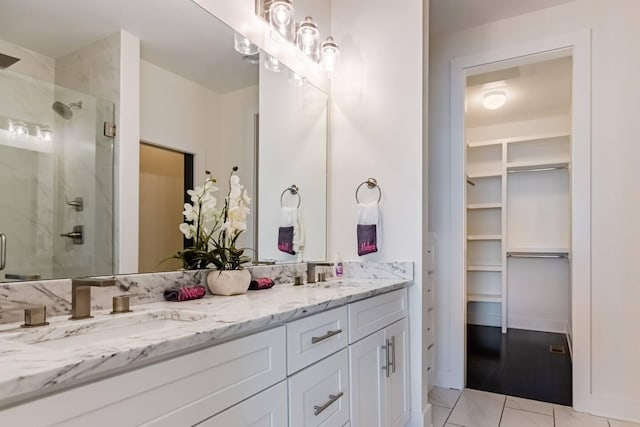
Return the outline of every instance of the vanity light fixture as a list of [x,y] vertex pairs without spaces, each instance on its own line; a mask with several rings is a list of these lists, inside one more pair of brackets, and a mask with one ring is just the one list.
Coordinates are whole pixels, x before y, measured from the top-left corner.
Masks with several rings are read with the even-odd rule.
[[273,30],[278,33],[287,40],[293,42],[296,36],[295,27],[296,27],[295,18],[295,11],[291,0],[275,0],[273,1],[265,1],[265,18],[268,18],[269,23]]
[[237,52],[246,55],[256,55],[259,51],[259,47],[253,43],[247,38],[241,34],[234,32],[234,47]]
[[42,141],[47,142],[51,142],[53,138],[53,131],[51,128],[44,126],[45,127],[40,127],[38,130],[38,136]]
[[297,46],[308,58],[315,62],[319,62],[320,35],[319,30],[317,25],[310,16],[307,16],[303,22],[299,26],[297,33]]
[[292,70],[289,70],[289,83],[293,86],[297,87],[301,87],[304,86],[305,80],[305,78],[301,76]]
[[266,57],[264,65],[267,70],[274,72],[280,72],[281,70],[280,62],[274,57],[271,55],[267,54]]
[[335,70],[338,60],[340,54],[338,45],[330,35],[321,45],[321,57],[325,70],[330,78]]
[[495,110],[500,108],[506,104],[507,98],[506,92],[502,90],[495,90],[487,92],[483,95],[482,101],[482,105],[486,108],[491,110]]
[[10,131],[13,136],[21,139],[23,138],[27,138],[29,135],[29,130],[27,124],[21,121],[16,121],[18,122],[11,122],[10,125]]
[[242,57],[243,61],[253,65],[259,64],[260,60],[259,57],[259,53],[254,53],[256,54],[247,55],[243,55]]

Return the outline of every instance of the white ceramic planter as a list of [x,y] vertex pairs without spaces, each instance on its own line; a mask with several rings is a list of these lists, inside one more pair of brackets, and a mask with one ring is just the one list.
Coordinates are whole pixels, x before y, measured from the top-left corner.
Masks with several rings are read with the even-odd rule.
[[208,273],[207,280],[207,284],[210,292],[216,295],[223,295],[225,296],[243,294],[247,292],[251,279],[251,273],[247,270],[216,270]]

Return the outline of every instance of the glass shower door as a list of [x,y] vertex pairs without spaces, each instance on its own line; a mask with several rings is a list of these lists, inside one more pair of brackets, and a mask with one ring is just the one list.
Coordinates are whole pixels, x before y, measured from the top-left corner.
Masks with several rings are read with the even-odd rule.
[[112,274],[113,268],[113,139],[104,136],[104,122],[114,122],[114,105],[87,95],[21,74],[6,70],[0,72],[0,232],[5,235],[6,244],[4,269],[0,273],[0,282],[10,280],[28,280],[103,274]]

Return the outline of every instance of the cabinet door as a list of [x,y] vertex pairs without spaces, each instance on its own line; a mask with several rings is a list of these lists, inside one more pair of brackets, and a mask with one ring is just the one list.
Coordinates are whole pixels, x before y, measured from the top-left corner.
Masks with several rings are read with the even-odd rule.
[[201,423],[196,426],[201,427],[227,427],[231,426],[240,427],[281,427],[287,425],[287,391],[286,380],[276,385]]
[[405,318],[385,328],[385,344],[390,345],[389,354],[390,359],[388,364],[389,374],[386,379],[385,394],[386,408],[385,412],[386,418],[385,426],[396,427],[404,426],[409,418],[408,348],[408,326],[407,319]]
[[349,353],[351,380],[350,384],[351,394],[351,419],[353,426],[384,427],[382,398],[384,394],[385,373],[382,369],[385,365],[384,354],[384,331],[379,331],[350,346]]
[[294,427],[342,427],[349,419],[349,369],[347,348],[301,371],[288,379],[289,391],[289,426]]

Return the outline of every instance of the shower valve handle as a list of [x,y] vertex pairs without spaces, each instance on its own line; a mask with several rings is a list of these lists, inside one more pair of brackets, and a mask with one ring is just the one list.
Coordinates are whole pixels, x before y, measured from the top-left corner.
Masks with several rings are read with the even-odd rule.
[[72,232],[59,234],[62,237],[66,237],[72,239],[73,243],[73,244],[78,245],[84,244],[84,226],[80,225],[78,226],[74,226]]

